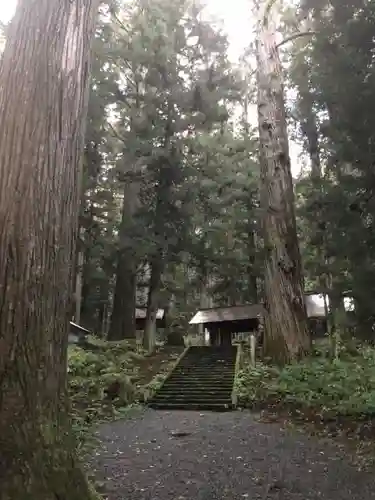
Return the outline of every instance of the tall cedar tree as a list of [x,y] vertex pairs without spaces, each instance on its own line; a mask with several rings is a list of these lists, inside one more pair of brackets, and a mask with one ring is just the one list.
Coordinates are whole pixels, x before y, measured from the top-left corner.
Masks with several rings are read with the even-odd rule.
[[[316,277],[325,274],[332,316],[343,317],[344,321],[350,320],[356,334],[367,339],[374,339],[374,321],[375,317],[372,299],[375,289],[375,269],[373,256],[375,247],[374,228],[375,217],[373,152],[375,119],[371,104],[375,101],[373,53],[375,48],[375,2],[343,2],[339,0],[302,0],[295,14],[307,18],[318,35],[310,40],[308,53],[309,77],[317,121],[321,154],[322,176],[314,190],[310,180],[302,179],[298,184],[301,201],[301,227],[304,234],[304,259],[310,283],[316,283]],[[353,297],[355,308],[350,315],[342,314],[344,296]],[[293,84],[305,70],[301,61],[297,59]],[[322,265],[317,248],[324,248],[325,260]],[[301,123],[307,120],[306,111],[301,108]],[[345,81],[345,85],[338,85],[340,81]]]
[[0,72],[0,265],[0,313],[0,443],[1,455],[0,468],[1,500],[66,500],[85,500],[92,496],[87,481],[76,460],[67,409],[66,388],[66,363],[68,323],[71,310],[72,270],[79,205],[82,149],[90,65],[90,52],[98,4],[96,0],[21,0],[8,34]]
[[310,343],[303,293],[303,281],[300,255],[297,237],[293,189],[286,122],[282,77],[282,70],[275,35],[274,24],[269,13],[259,23],[257,46],[258,90],[258,111],[260,146],[261,178],[261,206],[263,213],[263,228],[265,247],[265,289],[267,314],[265,324],[265,340],[264,345],[265,353],[275,361],[282,364],[302,357],[309,351]]
[[186,227],[190,218],[185,207],[191,183],[191,161],[194,157],[193,146],[197,135],[216,124],[220,125],[228,115],[220,101],[237,100],[236,79],[226,57],[226,39],[221,33],[202,20],[198,3],[185,0],[172,5],[162,0],[147,3],[143,0],[136,0],[129,9],[113,15],[113,35],[119,48],[115,59],[117,69],[123,76],[124,84],[119,88],[117,107],[119,118],[112,128],[125,147],[116,159],[121,179],[132,174],[133,192],[125,191],[122,222],[120,226],[114,301],[109,338],[118,339],[134,335],[134,280],[137,270],[147,267],[148,273],[147,315],[145,324],[144,345],[149,351],[154,348],[157,310],[167,302],[164,284],[165,273],[170,263],[182,250],[182,241],[187,239]]

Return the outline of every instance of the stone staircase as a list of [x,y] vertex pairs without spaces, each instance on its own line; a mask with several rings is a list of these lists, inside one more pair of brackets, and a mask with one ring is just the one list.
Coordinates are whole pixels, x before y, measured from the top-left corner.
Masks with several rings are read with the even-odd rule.
[[232,398],[237,350],[236,346],[212,347],[191,346],[160,389],[148,403],[151,408],[158,409],[211,410],[222,411],[233,409]]

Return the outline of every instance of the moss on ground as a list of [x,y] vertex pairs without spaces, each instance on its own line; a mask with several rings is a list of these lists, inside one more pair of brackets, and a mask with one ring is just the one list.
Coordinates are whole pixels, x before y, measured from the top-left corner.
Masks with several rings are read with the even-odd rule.
[[356,349],[343,350],[339,358],[331,360],[324,346],[302,362],[293,364],[280,368],[260,362],[253,368],[248,362],[236,376],[236,389],[239,406],[261,412],[262,419],[269,421],[280,420],[296,425],[300,425],[314,433],[318,433],[345,441],[360,455],[367,453],[367,459],[373,460],[375,439],[375,348],[370,346],[361,346]]
[[134,343],[125,341],[121,342],[108,342],[101,340],[91,339],[86,347],[70,346],[68,356],[68,386],[70,397],[73,426],[77,439],[79,449],[87,453],[87,448],[95,445],[92,435],[92,428],[100,422],[122,418],[127,418],[129,410],[142,404],[152,389],[166,377],[183,349],[164,346],[158,347],[154,354],[149,355]]

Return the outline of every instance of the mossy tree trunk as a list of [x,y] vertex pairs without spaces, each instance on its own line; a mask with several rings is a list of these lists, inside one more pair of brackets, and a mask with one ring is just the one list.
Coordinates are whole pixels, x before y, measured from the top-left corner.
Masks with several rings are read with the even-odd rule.
[[294,203],[294,198],[286,122],[282,77],[282,70],[275,38],[275,32],[273,24],[270,20],[266,19],[259,23],[257,42],[258,88],[258,110],[260,145],[261,179],[261,206],[263,213],[263,230],[265,246],[265,284],[266,308],[264,352],[276,362],[281,364],[301,358],[309,351],[310,345],[303,291],[303,280],[300,255],[297,237]]
[[92,496],[88,483],[76,460],[67,409],[66,382],[67,335],[73,285],[73,271],[79,200],[84,127],[86,114],[90,51],[98,4],[97,0],[19,0],[17,11],[9,31],[0,69],[0,363],[0,500],[86,500]]

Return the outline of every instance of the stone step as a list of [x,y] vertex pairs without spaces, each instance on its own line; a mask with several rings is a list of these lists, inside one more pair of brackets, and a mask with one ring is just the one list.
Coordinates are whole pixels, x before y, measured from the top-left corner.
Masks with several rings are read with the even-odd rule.
[[224,387],[219,388],[205,387],[203,388],[195,386],[196,387],[190,387],[184,386],[186,387],[172,386],[166,387],[162,390],[157,392],[157,394],[165,394],[163,393],[171,394],[169,393],[176,394],[183,394],[187,393],[202,394],[218,394],[227,393],[225,394],[231,393],[233,389],[233,385],[231,386],[229,385]]
[[173,373],[168,379],[168,380],[175,379],[173,380],[182,379],[188,380],[187,379],[202,381],[200,380],[214,380],[221,381],[224,379],[233,379],[235,374],[231,371],[232,372],[227,372],[215,374],[206,373],[206,374],[185,374]]
[[172,394],[178,394],[176,395],[185,394],[199,394],[210,395],[223,394],[223,393],[227,394],[232,392],[233,386],[229,386],[223,387],[207,387],[203,388],[195,386],[191,387],[185,386],[182,391],[180,386],[173,386],[165,387],[157,394],[165,394],[163,393]]
[[228,348],[220,349],[214,349],[211,347],[203,348],[199,346],[192,346],[189,350],[186,355],[189,356],[206,357],[221,356],[225,357],[234,356],[236,355],[236,348],[232,349],[226,349]]
[[208,352],[200,354],[196,352],[194,353],[187,353],[183,358],[183,360],[190,359],[195,359],[199,360],[204,359],[233,359],[236,357],[236,353],[227,353],[223,352],[209,353]]
[[220,364],[214,365],[187,365],[185,366],[181,365],[177,367],[177,370],[226,370],[234,368],[235,366],[233,363],[225,365],[224,365]]
[[184,390],[209,390],[217,392],[219,390],[225,390],[229,388],[231,389],[233,385],[233,381],[220,384],[211,384],[191,383],[191,381],[185,381],[178,383],[166,382],[163,387],[163,389],[170,389],[172,388],[179,391]]
[[220,370],[212,369],[213,370],[208,369],[204,370],[200,368],[200,369],[193,368],[188,370],[189,369],[177,370],[172,373],[174,374],[180,374],[186,376],[191,376],[196,374],[203,375],[208,375],[212,374],[213,375],[218,376],[222,374],[227,374],[234,373],[235,371],[234,367],[229,367],[225,369],[221,368]]
[[234,377],[234,373],[224,374],[211,375],[211,374],[200,375],[196,375],[172,374],[168,379],[168,381],[177,381],[188,380],[199,383],[204,382],[213,383],[217,383],[225,381],[233,381]]
[[236,346],[191,346],[190,348],[190,352],[198,351],[219,352],[217,351],[225,352],[236,351]]
[[215,406],[220,404],[223,408],[227,406],[232,406],[232,402],[230,398],[225,398],[218,400],[199,400],[191,399],[169,400],[160,400],[156,399],[151,402],[152,405],[171,405],[169,404],[178,405],[194,405],[198,406],[209,405]]
[[233,389],[233,385],[229,385],[219,388],[213,388],[208,386],[204,387],[192,386],[183,386],[185,387],[177,386],[169,386],[162,390],[156,394],[161,394],[165,392],[168,393],[182,394],[187,393],[198,393],[207,394],[214,393],[212,394],[223,393],[231,393]]
[[226,362],[209,362],[211,361],[203,362],[194,362],[184,363],[178,366],[181,367],[199,367],[206,368],[210,366],[211,367],[215,367],[219,368],[220,367],[233,366],[236,364],[231,361],[233,360],[229,360]]
[[197,367],[193,366],[191,367],[180,367],[174,372],[177,373],[181,373],[179,372],[188,373],[192,373],[196,372],[201,373],[209,373],[214,372],[215,374],[223,372],[234,371],[235,367],[234,366],[222,367]]
[[229,373],[234,372],[234,368],[235,367],[231,366],[227,368],[213,368],[210,370],[205,370],[202,368],[180,368],[172,373],[176,373],[184,375],[192,375],[196,374],[201,375],[206,375],[209,373],[215,375],[219,375],[223,373]]
[[199,411],[219,411],[217,412],[229,411],[233,409],[233,406],[231,402],[226,404],[208,403],[173,403],[167,402],[169,403],[151,403],[149,406],[154,409],[167,410],[176,410]]
[[217,365],[206,365],[208,364],[202,365],[196,365],[190,364],[192,365],[182,366],[175,367],[179,370],[186,370],[190,371],[197,370],[209,371],[213,370],[218,371],[223,370],[234,369],[235,365],[234,364],[222,365],[221,364]]
[[202,390],[217,390],[221,388],[224,389],[228,388],[232,388],[234,380],[223,381],[222,383],[212,382],[204,383],[202,382],[181,380],[177,382],[173,381],[169,381],[165,383],[163,387],[166,389],[172,387],[173,387],[179,390],[184,390],[192,388]]
[[209,377],[213,378],[217,378],[233,376],[235,372],[236,371],[231,369],[229,370],[222,370],[215,372],[210,371],[202,372],[198,372],[194,370],[190,372],[174,372],[171,376],[189,377],[196,378],[205,378]]
[[185,394],[181,395],[171,394],[165,394],[161,395],[161,394],[150,400],[151,403],[156,402],[172,401],[173,402],[189,401],[200,402],[204,403],[207,402],[220,402],[225,401],[223,402],[231,401],[232,397],[231,391],[226,393],[217,395],[206,395],[206,396],[194,394]]
[[187,393],[179,394],[160,394],[151,400],[152,402],[159,401],[165,401],[169,400],[177,402],[183,401],[206,402],[225,402],[226,404],[227,400],[231,400],[231,392],[226,392],[219,394],[215,395],[207,394]]
[[235,361],[235,357],[229,357],[225,358],[221,357],[203,357],[199,358],[193,357],[186,357],[181,360],[183,364],[187,362],[196,363],[202,363],[204,362],[221,364],[222,363],[230,363],[234,361]]
[[200,361],[201,360],[231,360],[236,358],[236,355],[231,353],[227,354],[221,353],[214,353],[212,354],[204,354],[200,355],[196,354],[187,354],[183,357],[182,361],[188,360],[188,359]]
[[176,367],[173,372],[160,389],[148,403],[151,408],[166,409],[211,410],[222,411],[233,409],[231,398],[233,388],[235,372],[236,348],[225,349],[206,347],[195,347],[189,349],[186,355]]
[[166,397],[171,398],[169,397],[183,398],[185,397],[203,399],[224,398],[231,398],[232,390],[228,390],[215,393],[192,391],[183,392],[171,391],[166,392],[162,391],[155,395],[153,399],[156,399],[160,397]]
[[217,384],[225,382],[233,383],[234,376],[213,377],[207,376],[203,377],[175,376],[172,375],[166,383],[173,382],[173,383],[188,382],[200,384]]
[[216,387],[208,386],[204,387],[196,386],[166,386],[161,390],[157,392],[157,394],[168,393],[182,394],[187,393],[198,393],[207,394],[214,393],[212,394],[223,393],[231,393],[233,389],[233,383],[232,385],[228,385],[220,387]]
[[199,376],[198,377],[202,376],[208,377],[206,376],[218,377],[227,375],[234,374],[235,370],[233,369],[229,369],[225,370],[215,371],[213,372],[209,370],[203,371],[190,370],[192,371],[179,371],[173,372],[173,375],[177,375],[187,377]]
[[220,364],[222,363],[212,364],[203,364],[201,365],[190,363],[187,365],[179,365],[177,369],[180,370],[226,370],[231,369],[235,367],[234,363],[229,363],[226,365]]

